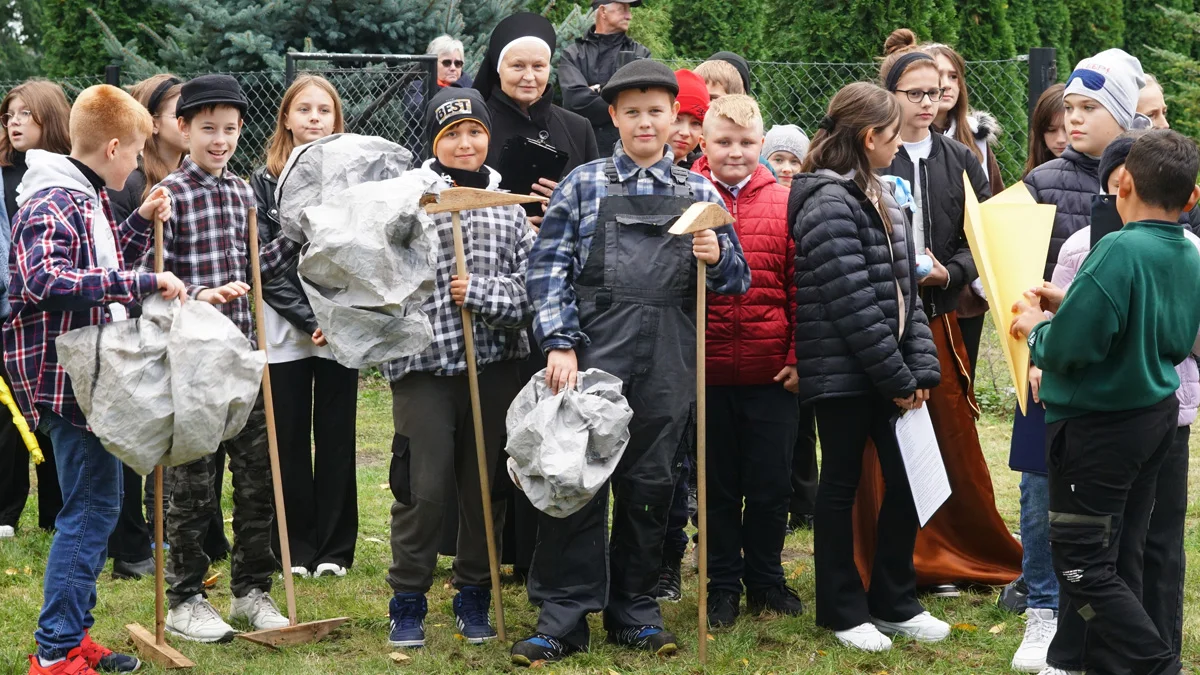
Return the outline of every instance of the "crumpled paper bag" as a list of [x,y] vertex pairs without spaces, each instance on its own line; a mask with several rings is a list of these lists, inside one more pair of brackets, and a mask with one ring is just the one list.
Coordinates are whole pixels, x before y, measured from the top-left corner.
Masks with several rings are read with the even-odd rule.
[[615,376],[597,369],[589,369],[578,374],[576,389],[553,394],[545,382],[545,369],[534,376],[515,398],[508,411],[506,421],[509,476],[539,510],[553,517],[564,518],[578,511],[592,499],[616,469],[630,438],[629,426],[633,413],[622,393],[622,381]]

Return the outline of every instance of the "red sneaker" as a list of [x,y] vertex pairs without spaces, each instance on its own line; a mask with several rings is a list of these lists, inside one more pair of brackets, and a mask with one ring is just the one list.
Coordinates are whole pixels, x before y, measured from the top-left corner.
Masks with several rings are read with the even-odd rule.
[[41,666],[37,656],[29,656],[31,665],[28,675],[99,675],[88,664],[84,658],[80,657],[68,658],[47,667]]
[[89,632],[85,630],[85,635],[80,645],[68,653],[68,660],[81,656],[92,669],[102,672],[110,672],[125,673],[137,671],[140,667],[141,663],[136,657],[115,652],[93,641]]

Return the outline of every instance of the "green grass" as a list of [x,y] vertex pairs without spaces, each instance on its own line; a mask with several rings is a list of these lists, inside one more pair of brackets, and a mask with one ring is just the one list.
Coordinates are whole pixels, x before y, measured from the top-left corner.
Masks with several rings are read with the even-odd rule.
[[[448,559],[442,559],[430,600],[427,649],[410,653],[412,659],[398,666],[389,660],[387,606],[390,591],[384,579],[389,563],[387,465],[391,434],[390,395],[378,379],[365,379],[359,396],[359,450],[360,535],[355,567],[345,579],[296,580],[300,621],[349,615],[353,619],[322,642],[276,652],[242,641],[215,647],[176,641],[172,643],[197,664],[194,673],[240,675],[314,673],[483,673],[512,671],[504,644],[472,647],[454,638]],[[1023,619],[997,610],[994,593],[967,593],[955,600],[928,600],[929,609],[957,627],[949,640],[933,646],[901,641],[887,655],[860,655],[838,645],[831,634],[814,626],[812,615],[766,620],[744,616],[733,629],[718,633],[710,643],[708,673],[775,673],[848,674],[1004,674],[1023,631]],[[17,538],[0,543],[0,674],[25,673],[41,600],[42,574],[50,538],[36,529],[36,500],[30,500]],[[685,600],[663,606],[668,625],[680,634],[684,647],[679,655],[665,660],[613,648],[596,639],[594,651],[545,668],[553,673],[701,673],[695,652],[696,577],[685,563]],[[106,570],[100,581],[95,638],[115,648],[130,648],[123,626],[133,621],[153,629],[153,580],[113,582]],[[1017,476],[1006,468],[1009,421],[988,416],[978,426],[993,474],[1000,511],[1011,528],[1016,528],[1018,509]],[[811,607],[814,588],[811,533],[789,536],[784,563],[792,583]],[[509,639],[524,637],[533,629],[537,617],[522,588],[506,584],[504,591]],[[1186,617],[1185,662],[1200,665],[1200,617],[1191,610]],[[1186,544],[1189,554],[1200,552],[1200,503],[1190,507]],[[228,562],[215,567],[222,575],[210,597],[222,613],[229,608]],[[1191,568],[1187,582],[1187,608],[1195,608],[1200,595],[1200,569]],[[1200,488],[1200,462],[1193,462],[1191,484]],[[603,638],[597,617],[593,623],[593,637]],[[282,583],[274,595],[283,604]],[[232,512],[226,488],[226,515]]]

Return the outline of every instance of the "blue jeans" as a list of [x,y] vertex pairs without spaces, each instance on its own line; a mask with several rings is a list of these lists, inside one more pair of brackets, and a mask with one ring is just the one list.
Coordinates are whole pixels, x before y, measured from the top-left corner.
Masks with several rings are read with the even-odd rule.
[[51,438],[63,500],[63,507],[56,520],[57,532],[52,541],[44,576],[44,601],[35,636],[38,646],[38,656],[45,660],[60,659],[81,643],[85,631],[94,624],[92,613],[97,597],[97,580],[106,562],[108,538],[114,529],[120,511],[122,492],[122,472],[120,462],[104,448],[94,434],[74,426],[56,414],[43,410],[39,430]]
[[1020,523],[1021,541],[1023,548],[1022,575],[1028,588],[1028,607],[1040,609],[1058,609],[1059,588],[1052,561],[1049,538],[1049,484],[1047,475],[1024,472],[1020,484]]

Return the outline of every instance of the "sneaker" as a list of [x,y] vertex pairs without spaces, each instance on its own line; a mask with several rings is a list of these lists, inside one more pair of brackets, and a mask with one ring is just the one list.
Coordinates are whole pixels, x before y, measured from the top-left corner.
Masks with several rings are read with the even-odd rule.
[[42,666],[37,656],[33,654],[30,658],[30,669],[27,675],[97,675],[96,671],[92,669],[83,657],[68,658],[48,666]]
[[233,599],[230,612],[230,621],[245,620],[256,630],[262,630],[282,628],[291,625],[289,619],[281,614],[277,606],[268,594],[257,588],[250,591],[246,596]]
[[664,561],[664,563],[660,568],[657,592],[657,599],[672,602],[678,602],[682,599],[681,586],[681,570],[682,560],[672,558]]
[[710,628],[719,629],[731,626],[735,623],[740,613],[740,594],[727,591],[716,590],[709,592],[707,606],[707,615]]
[[512,664],[520,666],[529,667],[538,662],[555,662],[582,650],[582,649],[561,641],[554,637],[541,633],[537,633],[528,638],[515,643],[510,652]]
[[813,530],[815,518],[813,514],[791,514],[787,528],[788,533],[792,533],[804,530]]
[[341,566],[334,563],[323,563],[318,565],[312,576],[318,578],[326,576],[343,577],[347,575],[347,568]]
[[1011,667],[1018,672],[1037,673],[1047,668],[1046,660],[1049,647],[1057,631],[1057,613],[1052,609],[1028,608],[1026,612],[1026,625],[1024,637],[1011,662]]
[[662,627],[649,625],[641,626],[627,626],[618,630],[609,632],[609,641],[621,646],[650,651],[659,656],[672,654],[678,650],[676,636]]
[[871,652],[881,652],[890,650],[893,642],[872,623],[865,623],[850,629],[835,632],[835,637],[843,644],[862,651]]
[[11,538],[15,537],[15,527],[8,525],[2,525],[0,528],[0,539]]
[[926,593],[934,597],[949,598],[957,598],[962,596],[959,587],[953,584],[942,584],[925,588]]
[[[291,569],[293,578],[310,578],[312,575],[307,567],[303,566],[293,566]],[[282,578],[282,575],[279,576]]]
[[155,575],[155,562],[153,558],[149,558],[144,560],[135,562],[128,562],[116,559],[113,560],[112,573],[112,579],[117,580],[129,579],[134,580],[149,576]]
[[389,603],[390,627],[389,644],[394,647],[420,648],[424,646],[425,638],[424,622],[427,612],[427,601],[425,595],[420,593],[396,593]]
[[949,636],[951,628],[949,624],[932,616],[929,612],[925,611],[906,621],[900,622],[890,622],[872,618],[872,621],[881,632],[890,635],[899,635],[907,637],[923,642],[939,642]]
[[491,623],[490,612],[490,590],[476,586],[463,586],[453,600],[453,608],[459,633],[465,639],[468,644],[482,644],[487,641],[495,639],[497,634]]
[[782,615],[795,616],[803,614],[804,610],[803,602],[795,592],[784,583],[779,586],[772,588],[747,591],[747,611],[753,614],[762,614],[766,612],[771,612]]
[[1001,592],[997,600],[997,606],[1002,609],[1015,614],[1024,614],[1028,606],[1028,598],[1029,592],[1024,577],[1020,577],[1013,582],[1007,585]]
[[166,631],[188,640],[206,643],[222,643],[231,641],[237,632],[222,619],[214,607],[201,595],[196,595],[168,611],[165,624]]
[[133,656],[117,653],[93,641],[88,631],[86,631],[80,646],[70,651],[67,656],[68,661],[81,656],[88,666],[99,672],[105,672],[128,673],[137,671],[141,665],[140,660]]
[[1072,671],[1051,667],[1047,667],[1040,671],[1039,675],[1085,675],[1085,671]]

